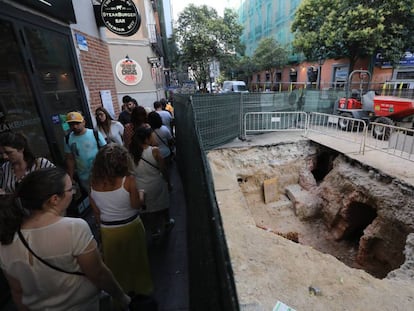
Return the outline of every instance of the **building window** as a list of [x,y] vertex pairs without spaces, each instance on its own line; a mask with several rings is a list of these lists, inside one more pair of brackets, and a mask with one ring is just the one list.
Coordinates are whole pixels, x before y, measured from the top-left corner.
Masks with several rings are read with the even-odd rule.
[[414,80],[414,69],[409,70],[405,69],[406,70],[401,70],[397,71],[394,79],[392,80]]
[[333,77],[332,81],[334,81],[334,83],[333,87],[336,88],[341,88],[345,87],[346,83],[348,79],[349,69],[348,65],[334,65],[333,68],[332,73],[333,71]]

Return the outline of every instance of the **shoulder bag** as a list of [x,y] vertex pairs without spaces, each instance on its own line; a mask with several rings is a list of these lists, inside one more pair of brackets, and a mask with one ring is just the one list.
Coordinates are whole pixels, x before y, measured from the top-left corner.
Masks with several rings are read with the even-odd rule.
[[167,142],[167,143],[162,139],[158,133],[154,130],[154,132],[164,145],[168,147],[170,151],[170,161],[173,161],[175,157],[175,152],[171,145]]
[[84,276],[85,274],[81,272],[77,272],[67,271],[51,264],[40,257],[32,250],[25,239],[20,230],[17,231],[17,232],[20,239],[23,244],[29,251],[32,255],[44,264],[55,270],[65,273],[70,274]]

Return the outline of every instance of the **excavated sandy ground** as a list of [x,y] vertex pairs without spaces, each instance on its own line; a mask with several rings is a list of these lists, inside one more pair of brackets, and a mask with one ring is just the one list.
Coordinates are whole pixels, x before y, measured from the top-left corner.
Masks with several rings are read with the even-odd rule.
[[[210,151],[208,155],[211,170],[213,175],[217,201],[219,206],[230,255],[240,304],[243,310],[272,310],[278,300],[298,311],[303,310],[365,310],[398,310],[405,311],[414,310],[414,284],[413,280],[377,279],[362,270],[350,268],[333,256],[319,252],[312,247],[295,243],[270,231],[262,230],[259,226],[276,228],[281,231],[290,230],[295,227],[302,232],[301,243],[311,244],[318,240],[317,233],[322,234],[318,227],[309,232],[290,210],[289,204],[282,200],[267,209],[267,214],[259,212],[265,205],[262,201],[262,190],[242,189],[240,182],[240,166],[234,161],[239,149],[232,149],[230,153],[219,150]],[[309,291],[310,286],[318,291],[317,295]],[[259,159],[250,166],[260,165]],[[258,153],[253,147],[250,153]],[[260,154],[255,158],[260,159]]]

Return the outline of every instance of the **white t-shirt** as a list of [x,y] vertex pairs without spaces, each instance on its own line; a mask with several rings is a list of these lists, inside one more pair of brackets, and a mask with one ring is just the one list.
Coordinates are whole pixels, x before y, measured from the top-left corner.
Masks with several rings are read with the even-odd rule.
[[[31,310],[98,310],[99,301],[98,290],[85,276],[73,275],[58,271],[46,265],[31,255],[16,233],[13,242],[8,245],[0,245],[0,266],[8,274],[18,280],[22,287],[22,302]],[[84,253],[86,248],[92,241],[96,244],[88,224],[83,219],[64,217],[57,222],[41,228],[31,229],[22,229],[21,232],[32,250],[40,257],[55,266],[72,272],[81,270],[75,257]]]
[[119,145],[123,145],[123,141],[124,127],[121,122],[116,121],[112,120],[111,123],[109,135],[107,135],[101,127],[98,127],[98,130],[103,136],[106,139],[107,143],[115,143]]
[[165,110],[156,110],[156,111],[161,117],[163,125],[165,125],[169,130],[171,133],[171,124],[172,118],[171,113]]
[[154,132],[156,133],[155,137],[156,137],[158,147],[160,151],[162,157],[164,158],[168,157],[171,153],[168,143],[172,138],[171,132],[168,129],[165,125],[162,125],[159,129],[155,129]]

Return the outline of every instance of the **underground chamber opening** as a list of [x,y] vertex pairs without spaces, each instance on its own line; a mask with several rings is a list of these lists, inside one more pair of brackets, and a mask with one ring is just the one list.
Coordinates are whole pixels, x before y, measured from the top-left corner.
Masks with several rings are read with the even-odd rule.
[[[349,247],[349,257],[341,260],[350,267],[362,269],[374,276],[378,278],[382,278],[386,277],[388,273],[398,267],[404,260],[403,255],[403,247],[406,236],[402,233],[393,237],[394,242],[393,251],[397,253],[393,260],[394,264],[383,256],[390,250],[385,246],[385,242],[369,235],[369,231],[368,227],[373,223],[377,216],[376,208],[368,204],[360,202],[351,202],[341,213],[343,216],[334,226],[333,232],[337,240]],[[391,225],[384,224],[380,230],[388,230],[387,227]],[[365,230],[367,230],[369,236],[364,236]]]
[[333,166],[333,162],[336,157],[337,157],[338,153],[333,151],[325,151],[318,154],[315,160],[315,162],[313,170],[311,171],[316,181],[317,182],[318,182],[322,181],[327,174],[332,170]]
[[352,202],[346,212],[345,220],[347,224],[347,228],[344,232],[342,238],[344,240],[359,245],[360,238],[363,236],[365,230],[373,221],[377,216],[376,210],[371,206],[367,204],[358,202]]

